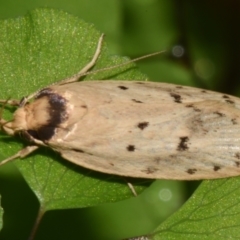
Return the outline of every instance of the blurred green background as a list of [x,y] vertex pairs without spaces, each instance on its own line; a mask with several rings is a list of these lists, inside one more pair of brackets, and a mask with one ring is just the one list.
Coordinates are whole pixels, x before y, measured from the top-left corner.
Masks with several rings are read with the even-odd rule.
[[[37,7],[48,7],[63,10],[94,24],[100,31],[106,34],[106,39],[113,54],[126,55],[132,58],[160,50],[168,50],[165,54],[137,63],[141,70],[148,75],[151,80],[189,85],[215,90],[238,96],[240,88],[239,73],[240,54],[239,39],[240,2],[236,0],[224,1],[208,1],[204,0],[195,2],[183,0],[101,0],[37,1],[0,1],[0,19],[13,18],[24,15],[28,11]],[[191,194],[198,183],[194,182],[188,183],[173,181],[157,181],[138,198],[92,208],[55,211],[48,212],[44,217],[37,234],[36,239],[118,239],[122,232],[128,230],[130,236],[133,228],[138,228],[140,233],[146,233],[153,230],[162,221],[180,206]],[[15,168],[15,173],[10,176],[6,173],[0,176],[0,189],[2,198],[1,203],[4,209],[4,227],[0,234],[0,239],[27,239],[37,213],[38,203],[36,198]],[[156,203],[148,197],[157,191],[161,199]],[[150,202],[150,208],[146,207],[145,202]]]

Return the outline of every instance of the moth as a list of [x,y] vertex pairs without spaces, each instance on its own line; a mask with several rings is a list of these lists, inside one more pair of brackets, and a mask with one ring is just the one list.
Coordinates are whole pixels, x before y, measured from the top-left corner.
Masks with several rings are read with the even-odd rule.
[[1,117],[0,122],[2,131],[9,135],[22,134],[31,144],[14,155],[1,162],[3,164],[16,158],[23,158],[42,146],[50,148],[57,152],[65,159],[80,166],[104,173],[141,178],[191,180],[221,178],[240,175],[240,99],[233,96],[191,87],[162,83],[134,81],[114,81],[110,80],[98,81],[86,81],[78,82],[79,77],[87,74],[88,70],[94,65],[101,51],[102,37],[101,37],[95,54],[91,62],[74,76],[47,87],[19,101],[15,100],[0,100],[4,104],[17,105],[18,107],[13,116],[13,120],[7,121]]

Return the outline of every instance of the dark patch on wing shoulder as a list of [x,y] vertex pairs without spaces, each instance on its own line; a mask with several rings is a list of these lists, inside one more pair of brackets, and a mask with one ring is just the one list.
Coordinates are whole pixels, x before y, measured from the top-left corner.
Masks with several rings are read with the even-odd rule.
[[173,97],[175,102],[178,103],[182,103],[182,100],[181,95],[174,93],[173,94],[171,91],[170,96]]
[[123,90],[127,90],[129,88],[125,86],[119,86],[117,87]]
[[59,126],[62,122],[66,121],[68,117],[68,115],[66,111],[66,106],[67,100],[63,97],[60,95],[56,93],[50,88],[46,88],[42,90],[41,90],[36,97],[36,99],[40,99],[44,97],[47,97],[49,105],[50,106],[47,110],[50,117],[49,120],[45,125],[41,126],[37,129],[30,129],[27,131],[31,136],[35,138],[44,141],[42,142],[49,140],[53,136],[55,132],[55,128]]
[[216,165],[213,167],[214,172],[215,171],[217,171],[221,169],[221,167]]
[[178,89],[182,89],[184,87],[182,86],[177,85],[176,88]]
[[141,129],[142,130],[146,128],[149,124],[149,122],[142,122],[138,123],[137,127]]
[[193,168],[189,169],[186,171],[188,174],[192,174],[191,175],[196,173],[197,171],[197,169]]
[[137,103],[144,103],[142,101],[134,99],[131,100]]
[[128,145],[126,148],[127,150],[131,152],[135,151],[135,146],[133,145]]
[[177,150],[180,151],[184,151],[188,149],[189,148],[187,144],[188,140],[189,142],[189,137],[186,136],[178,138],[180,139],[180,143],[178,145]]

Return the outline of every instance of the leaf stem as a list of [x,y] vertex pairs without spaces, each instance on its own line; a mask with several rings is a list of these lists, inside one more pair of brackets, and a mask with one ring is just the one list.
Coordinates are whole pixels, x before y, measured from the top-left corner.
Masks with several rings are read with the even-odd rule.
[[28,240],[34,240],[36,233],[40,223],[45,212],[44,208],[42,207],[40,207],[38,212],[37,217],[32,229],[29,237]]

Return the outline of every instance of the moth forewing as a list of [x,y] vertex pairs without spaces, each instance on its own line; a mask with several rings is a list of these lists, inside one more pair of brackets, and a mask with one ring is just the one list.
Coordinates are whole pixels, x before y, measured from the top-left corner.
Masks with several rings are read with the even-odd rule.
[[238,123],[240,116],[238,98],[233,97],[209,91],[202,93],[201,89],[186,87],[180,87],[172,84],[145,82],[108,81],[90,81],[70,84],[66,86],[53,86],[52,90],[67,100],[68,119],[55,130],[55,134],[46,142],[48,146],[59,152],[65,159],[87,168],[102,172],[125,176],[148,178],[181,179],[207,179],[234,176],[239,174],[239,161],[240,151],[238,146],[240,145]]

